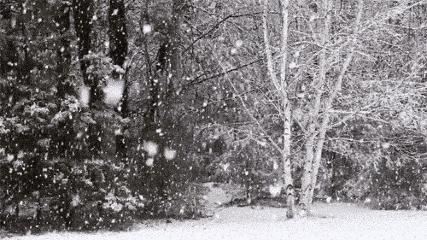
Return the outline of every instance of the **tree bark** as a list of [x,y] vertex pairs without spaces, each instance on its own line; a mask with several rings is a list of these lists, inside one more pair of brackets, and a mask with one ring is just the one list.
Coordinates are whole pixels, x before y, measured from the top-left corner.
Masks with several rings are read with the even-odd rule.
[[[62,102],[68,94],[71,96],[75,95],[74,87],[68,78],[71,64],[70,42],[69,37],[71,4],[65,1],[60,1],[55,7],[55,20],[56,30],[59,35],[58,38],[59,38],[56,46],[57,60],[56,72],[58,77],[57,82],[57,89],[58,105],[60,106]],[[71,147],[74,137],[73,120],[68,118],[59,124],[58,129],[62,130],[51,134],[52,140],[54,148],[51,148],[52,153],[56,156],[66,157],[72,154]]]
[[317,136],[316,127],[321,108],[322,100],[323,88],[326,82],[327,66],[327,50],[326,45],[329,40],[330,25],[331,19],[330,12],[331,8],[331,4],[330,0],[324,0],[322,5],[324,20],[324,25],[320,36],[322,49],[319,58],[319,73],[315,83],[316,93],[312,109],[309,114],[309,121],[308,130],[306,136],[305,151],[304,166],[302,179],[300,202],[303,208],[309,211],[312,200],[311,192],[314,188],[311,180],[313,176],[313,167],[315,140],[316,134]]
[[179,0],[173,0],[171,23],[169,27],[169,33],[170,41],[169,39],[170,47],[170,54],[169,58],[170,64],[170,74],[167,80],[167,96],[171,96],[174,92],[174,80],[179,80],[182,76],[181,54],[182,50],[180,46],[181,40],[180,31],[182,19],[182,16],[187,9],[187,1]]
[[99,96],[96,93],[97,82],[93,75],[87,72],[87,70],[90,65],[90,61],[84,58],[91,51],[92,43],[91,35],[92,31],[92,23],[93,13],[94,9],[92,0],[73,0],[74,20],[75,28],[77,37],[78,53],[79,58],[80,62],[80,66],[84,82],[87,85],[91,88],[90,100],[89,106],[93,105],[93,104]]
[[[102,99],[102,92],[100,88],[98,76],[88,71],[88,68],[91,66],[92,62],[85,58],[90,52],[92,48],[92,37],[91,39],[93,21],[94,3],[92,0],[73,0],[72,4],[75,28],[77,37],[78,53],[80,62],[80,66],[83,78],[84,84],[90,88],[89,97],[89,108],[93,111],[97,109],[96,103],[100,103]],[[95,157],[99,155],[101,150],[101,126],[95,122],[94,124],[89,124],[88,129],[88,149],[92,157]]]
[[[157,124],[160,122],[156,118],[159,114],[159,110],[158,105],[160,101],[167,102],[174,93],[174,82],[178,80],[182,77],[181,54],[181,39],[180,32],[182,17],[186,10],[188,10],[188,2],[181,0],[173,0],[171,12],[171,16],[167,21],[165,29],[166,33],[162,35],[161,41],[157,53],[157,59],[155,65],[155,71],[151,72],[152,71],[147,72],[151,75],[148,79],[149,83],[148,83],[150,91],[150,103],[145,115],[145,121],[148,126]],[[148,6],[146,6],[145,20],[148,24]]]
[[59,33],[59,41],[57,49],[57,57],[58,61],[56,70],[58,75],[57,92],[57,96],[62,99],[67,95],[74,95],[74,90],[71,82],[67,81],[69,71],[69,67],[71,64],[70,41],[68,35],[70,28],[70,9],[71,7],[69,3],[62,1],[57,7],[56,11],[57,15],[56,14],[55,20],[57,28],[57,32]]
[[[126,58],[128,50],[127,32],[126,21],[126,16],[125,5],[123,0],[110,0],[109,13],[109,28],[110,50],[110,56],[114,65],[120,66],[122,68],[126,67],[124,65]],[[113,73],[113,77],[121,81],[124,81],[124,89],[122,98],[117,109],[122,118],[128,117],[128,83],[127,74],[123,74],[115,71]],[[127,154],[127,141],[124,134],[127,128],[122,126],[120,130],[116,136],[115,143],[116,141],[116,155],[121,158],[126,158]]]
[[340,73],[337,80],[331,93],[326,101],[325,106],[324,116],[320,127],[319,132],[318,140],[316,146],[316,150],[314,162],[312,172],[311,184],[313,187],[310,193],[310,198],[312,201],[314,190],[314,186],[316,185],[318,172],[320,166],[322,153],[326,135],[328,129],[330,118],[330,111],[332,107],[333,102],[340,91],[346,73],[353,59],[354,49],[356,45],[357,35],[360,28],[360,24],[363,12],[364,6],[364,0],[358,0],[358,11],[356,19],[355,28],[352,39],[349,52],[345,60]]
[[291,127],[292,123],[291,110],[291,105],[288,97],[287,70],[288,43],[288,30],[289,0],[282,0],[281,3],[282,30],[281,43],[281,50],[280,50],[282,57],[281,61],[280,74],[280,81],[282,96],[282,102],[284,111],[283,116],[283,140],[283,149],[282,158],[283,164],[284,182],[286,187],[293,186],[293,182],[291,172],[291,162],[290,158],[291,148]]
[[[292,122],[291,117],[292,113],[291,104],[288,97],[287,70],[288,42],[288,16],[289,0],[280,0],[281,10],[281,22],[282,26],[281,33],[281,42],[280,51],[281,55],[280,70],[280,81],[278,80],[274,69],[274,65],[270,43],[267,20],[268,14],[268,0],[264,0],[263,7],[263,30],[266,58],[269,75],[273,85],[280,94],[282,106],[283,134],[282,132],[283,142],[283,146],[281,150],[281,155],[283,171],[282,176],[279,181],[279,185],[283,185],[283,180],[286,189],[293,188],[293,184],[291,162],[290,156],[291,150],[291,137],[292,133],[291,128]],[[294,203],[293,190],[287,194],[288,204],[288,210],[287,217],[294,217]]]

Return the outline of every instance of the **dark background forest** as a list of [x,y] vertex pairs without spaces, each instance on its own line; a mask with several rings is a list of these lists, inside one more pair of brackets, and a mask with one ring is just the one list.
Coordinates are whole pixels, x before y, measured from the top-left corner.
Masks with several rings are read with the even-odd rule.
[[308,208],[312,201],[330,199],[341,201],[364,202],[377,209],[425,209],[427,205],[427,89],[427,6],[425,1],[302,0],[298,1],[151,0],[0,0],[0,228],[21,231],[59,229],[87,230],[118,227],[146,218],[197,218],[206,216],[203,203],[206,181],[240,185],[245,192],[235,202],[249,204],[271,197],[274,187],[279,186],[279,193],[289,186],[295,189],[296,202]]

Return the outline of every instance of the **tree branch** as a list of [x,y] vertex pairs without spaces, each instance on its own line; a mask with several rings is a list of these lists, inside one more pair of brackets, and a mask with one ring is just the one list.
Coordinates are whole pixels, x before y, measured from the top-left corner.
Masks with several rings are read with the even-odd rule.
[[183,50],[182,54],[186,53],[189,50],[199,41],[204,38],[208,35],[215,31],[220,25],[230,19],[235,18],[251,16],[256,15],[262,13],[260,12],[256,12],[254,13],[235,14],[232,14],[225,17],[218,22],[210,29],[201,35],[192,42],[188,47]]

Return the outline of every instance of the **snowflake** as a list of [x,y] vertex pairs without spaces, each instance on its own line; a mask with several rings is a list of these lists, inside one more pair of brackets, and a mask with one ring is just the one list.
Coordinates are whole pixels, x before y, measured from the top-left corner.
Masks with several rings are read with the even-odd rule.
[[152,167],[153,165],[154,159],[152,158],[148,158],[145,163],[146,165],[147,166]]
[[143,145],[143,149],[146,151],[149,156],[153,156],[157,155],[158,151],[158,146],[155,142],[149,141],[145,141]]
[[81,86],[79,90],[79,100],[81,104],[83,107],[87,107],[89,105],[90,97],[90,88],[86,86]]
[[123,208],[123,205],[119,203],[115,202],[112,204],[111,205],[111,209],[116,212],[120,212]]
[[104,102],[108,105],[112,106],[116,106],[120,101],[122,98],[123,93],[124,89],[124,81],[109,81],[108,80],[107,85],[103,90],[105,95],[104,96]]
[[164,151],[164,157],[168,160],[173,160],[176,156],[177,153],[176,150],[171,149],[169,148],[165,148]]
[[385,143],[381,143],[383,144],[381,145],[383,149],[388,149],[390,147],[390,143],[386,142]]
[[276,197],[280,195],[281,190],[281,186],[277,185],[270,185],[269,187],[269,191],[272,197]]
[[144,34],[148,34],[152,32],[152,26],[149,24],[144,24],[143,27],[143,32]]
[[78,206],[81,202],[80,198],[78,194],[74,195],[72,197],[71,205],[74,207]]

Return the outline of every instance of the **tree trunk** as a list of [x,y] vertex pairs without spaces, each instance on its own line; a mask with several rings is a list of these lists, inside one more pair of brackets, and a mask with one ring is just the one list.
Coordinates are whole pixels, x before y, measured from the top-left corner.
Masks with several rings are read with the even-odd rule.
[[[74,12],[74,21],[77,38],[78,52],[80,62],[80,66],[83,78],[84,84],[90,88],[89,93],[89,107],[92,111],[96,110],[96,103],[100,103],[102,99],[102,92],[99,85],[99,80],[96,75],[88,71],[88,68],[92,65],[91,61],[84,58],[90,53],[92,46],[92,37],[91,39],[93,21],[94,5],[93,0],[73,0],[72,4]],[[88,147],[91,157],[99,156],[101,147],[101,126],[96,123],[88,125]]]
[[[110,50],[110,56],[112,60],[113,64],[125,68],[124,64],[127,56],[128,48],[127,34],[125,5],[123,0],[110,0],[109,13],[109,28]],[[123,74],[115,71],[113,73],[113,77],[120,81],[124,81],[124,90],[123,95],[118,108],[117,109],[122,118],[128,117],[128,83],[127,74]],[[124,133],[126,131],[126,127],[121,126],[120,130],[116,136],[115,143],[116,141],[116,155],[122,159],[126,158],[127,154],[127,142]]]
[[305,152],[304,167],[302,181],[300,203],[302,207],[309,211],[312,203],[312,194],[314,187],[312,184],[312,179],[314,176],[313,167],[315,140],[316,134],[317,136],[316,127],[321,107],[322,101],[323,88],[326,82],[327,66],[327,50],[326,45],[329,40],[330,23],[331,21],[330,11],[331,5],[330,0],[324,0],[322,5],[324,20],[324,25],[320,36],[322,49],[319,58],[319,73],[314,85],[316,89],[316,95],[312,109],[309,115],[309,124],[305,146]]
[[[292,123],[292,113],[291,104],[288,97],[287,70],[288,40],[288,16],[289,0],[280,0],[281,12],[281,21],[282,25],[281,34],[281,44],[280,51],[281,55],[280,70],[280,81],[278,80],[274,69],[274,65],[270,43],[267,20],[268,14],[268,6],[269,2],[268,0],[264,0],[263,7],[263,31],[267,64],[269,75],[273,85],[280,94],[281,103],[282,103],[283,137],[283,146],[281,150],[281,155],[283,171],[281,179],[279,181],[279,185],[282,185],[283,180],[286,189],[293,188],[292,169],[290,156],[291,150],[291,140],[292,131],[291,127]],[[294,200],[293,191],[287,194],[288,204],[288,217],[294,217]]]
[[319,130],[319,134],[316,149],[315,159],[314,160],[312,172],[311,184],[313,187],[310,194],[311,200],[314,192],[314,187],[316,184],[318,171],[320,166],[322,153],[326,135],[328,129],[330,118],[330,111],[332,107],[333,102],[341,89],[342,83],[344,79],[346,73],[352,61],[354,53],[354,49],[356,44],[356,37],[358,33],[363,12],[364,6],[364,0],[358,0],[358,11],[356,19],[355,28],[352,39],[349,52],[344,62],[340,73],[332,91],[326,102],[325,107],[324,116]]
[[91,63],[90,61],[83,58],[91,51],[92,43],[91,35],[92,31],[92,23],[93,13],[94,9],[92,0],[73,0],[74,20],[76,34],[77,36],[78,54],[80,62],[80,66],[84,82],[87,85],[91,88],[90,95],[89,106],[93,105],[93,104],[100,96],[96,95],[97,90],[92,88],[97,87],[97,82],[93,75],[87,71]]
[[[56,48],[57,60],[56,72],[58,77],[57,82],[57,88],[58,106],[61,106],[61,103],[67,95],[75,95],[74,87],[68,78],[71,64],[70,42],[69,38],[71,5],[68,2],[62,1],[55,6],[55,20],[56,30],[59,35]],[[53,133],[51,136],[54,148],[49,149],[55,156],[67,157],[72,155],[71,147],[74,137],[73,120],[68,118],[59,124],[60,131]]]
[[170,47],[169,62],[170,60],[170,74],[167,80],[167,96],[171,97],[174,92],[174,80],[179,80],[182,76],[181,54],[180,41],[181,43],[180,31],[182,19],[182,15],[187,8],[187,1],[179,0],[173,0],[172,12],[172,16],[171,23],[169,27]]
[[286,191],[287,205],[287,217],[292,219],[294,215],[295,206],[294,208],[295,202],[295,198],[294,194],[295,194],[294,190],[292,174],[292,168],[290,156],[291,146],[291,107],[289,101],[286,105],[284,113],[284,130],[283,139],[284,137],[283,146],[283,152],[282,154],[283,166],[284,181],[286,189],[290,189],[293,191]]
[[289,0],[282,0],[281,3],[282,30],[281,43],[281,52],[282,56],[280,70],[280,86],[282,95],[283,113],[283,140],[283,147],[282,158],[283,164],[284,182],[286,187],[293,186],[293,182],[291,172],[291,162],[290,158],[291,148],[291,137],[292,133],[291,131],[292,119],[291,115],[292,115],[290,102],[288,98],[287,69],[288,43],[288,22]]
[[68,35],[70,28],[70,9],[71,7],[69,3],[62,1],[57,7],[56,11],[57,15],[55,19],[56,24],[59,35],[59,41],[57,49],[57,57],[58,61],[56,70],[58,75],[57,92],[57,96],[62,99],[67,95],[74,95],[74,90],[71,82],[67,81],[68,79],[69,67],[71,64],[70,41]]
[[[171,12],[171,18],[167,20],[166,32],[162,37],[157,54],[157,58],[154,72],[149,72],[150,76],[148,80],[149,82],[150,96],[151,102],[148,107],[145,117],[145,121],[147,125],[155,125],[159,122],[156,118],[159,114],[159,110],[158,105],[160,101],[167,102],[174,93],[174,82],[182,77],[180,33],[180,28],[182,20],[182,16],[187,9],[188,11],[188,2],[180,0],[173,0]],[[148,6],[146,6],[145,21],[148,22],[148,12],[147,10]]]

